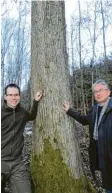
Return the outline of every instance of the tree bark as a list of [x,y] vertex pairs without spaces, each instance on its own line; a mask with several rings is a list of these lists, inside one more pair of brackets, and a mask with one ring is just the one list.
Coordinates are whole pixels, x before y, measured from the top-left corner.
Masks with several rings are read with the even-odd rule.
[[65,14],[65,9],[63,1],[32,1],[32,6],[31,13],[32,11],[31,48],[31,59],[32,67],[31,71],[32,91],[32,96],[34,96],[35,91],[39,89],[43,90],[43,96],[38,108],[38,113],[33,132],[33,147],[31,163],[31,173],[34,187],[33,192],[37,193],[59,193],[63,192],[66,193],[93,192],[88,185],[86,177],[84,175],[79,147],[78,143],[77,136],[72,119],[67,116],[63,111],[62,107],[62,103],[64,100],[71,101],[71,97],[69,81],[69,77],[67,61],[66,44],[66,37]]

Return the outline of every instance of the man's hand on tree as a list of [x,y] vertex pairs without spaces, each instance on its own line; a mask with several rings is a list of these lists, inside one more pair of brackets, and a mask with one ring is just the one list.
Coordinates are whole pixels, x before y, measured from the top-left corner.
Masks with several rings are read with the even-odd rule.
[[38,101],[41,99],[42,95],[42,91],[37,91],[36,95],[35,96],[35,100]]

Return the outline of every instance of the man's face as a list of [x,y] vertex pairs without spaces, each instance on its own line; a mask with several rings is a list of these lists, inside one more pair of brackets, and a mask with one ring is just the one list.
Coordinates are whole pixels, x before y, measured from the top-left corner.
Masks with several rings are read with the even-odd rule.
[[7,90],[7,92],[4,98],[6,100],[7,104],[7,106],[12,107],[10,108],[15,108],[18,104],[20,101],[20,96],[18,88],[12,87],[8,87]]
[[94,95],[95,99],[99,104],[103,105],[107,100],[110,94],[110,90],[105,87],[105,86],[101,84],[97,84],[94,88]]

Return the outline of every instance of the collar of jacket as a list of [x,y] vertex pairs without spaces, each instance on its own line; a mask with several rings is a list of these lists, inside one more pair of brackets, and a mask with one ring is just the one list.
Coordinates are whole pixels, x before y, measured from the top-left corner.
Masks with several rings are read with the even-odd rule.
[[[112,111],[112,96],[109,101],[109,103],[107,109],[105,113],[106,114],[110,111]],[[92,113],[93,117],[94,122],[95,120],[97,108],[97,103],[96,103],[93,108],[93,115]]]
[[112,96],[109,101],[109,103],[107,109],[105,113],[109,113],[107,112],[112,111]]
[[20,102],[14,109],[8,106],[7,105],[4,101],[3,107],[3,111],[4,110],[8,112],[13,112],[14,110],[17,111],[20,109]]

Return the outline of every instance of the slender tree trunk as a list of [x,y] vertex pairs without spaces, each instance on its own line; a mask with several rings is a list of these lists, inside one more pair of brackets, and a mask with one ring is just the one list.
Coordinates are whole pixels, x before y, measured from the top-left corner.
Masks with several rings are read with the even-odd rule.
[[[92,67],[91,65],[92,69],[91,67],[92,71],[92,82],[91,80],[93,86],[94,78],[94,64],[95,56],[95,52],[96,38],[96,10],[97,4],[95,1],[95,5],[94,16],[94,28],[93,41],[93,49],[92,62]],[[92,93],[92,105],[94,105],[94,98]]]
[[104,51],[105,61],[107,59],[106,46],[105,32],[105,21],[103,7],[102,0],[100,1],[101,7],[101,12],[102,18],[102,22],[103,36],[103,43]]
[[89,188],[86,177],[84,176],[78,142],[77,140],[77,136],[72,119],[65,114],[62,109],[62,103],[64,100],[71,101],[71,96],[68,76],[67,55],[66,51],[65,14],[64,1],[36,1],[32,3],[32,11],[31,50],[31,54],[32,72],[31,76],[32,86],[32,95],[38,89],[43,89],[43,97],[39,105],[38,109],[38,113],[33,132],[33,149],[31,163],[31,173],[34,186],[33,193],[74,193],[93,192]]
[[84,85],[83,81],[84,83],[83,78],[83,71],[82,60],[82,56],[81,41],[81,11],[80,4],[80,0],[78,0],[79,10],[79,56],[80,64],[81,78],[81,96],[82,100],[81,98],[82,104],[82,111],[85,115],[86,113],[85,101],[84,90]]
[[3,96],[4,90],[3,92],[4,86],[4,56],[1,60],[1,88],[2,86],[1,92],[1,96]]

